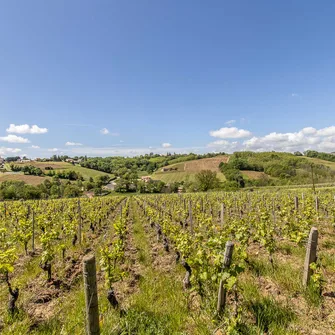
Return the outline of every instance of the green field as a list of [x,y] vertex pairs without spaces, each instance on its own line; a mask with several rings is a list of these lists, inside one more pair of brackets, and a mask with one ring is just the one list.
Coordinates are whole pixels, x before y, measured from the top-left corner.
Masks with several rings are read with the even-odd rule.
[[321,164],[326,166],[332,169],[333,170],[335,170],[335,162],[327,161],[317,158],[306,157],[304,156],[301,158],[304,158],[316,164]]
[[[183,182],[191,182],[195,181],[195,177],[198,172],[202,170],[209,170],[217,172],[217,176],[222,182],[226,180],[224,174],[220,172],[218,168],[220,156],[217,157],[195,160],[186,161],[168,165],[164,168],[178,168],[174,171],[162,171],[162,169],[152,174],[152,179],[156,180],[160,180],[166,183]],[[254,180],[260,179],[263,174],[273,180],[277,179],[276,177],[272,177],[261,172],[253,171],[247,171],[241,171],[241,172],[245,179]],[[317,165],[323,165],[335,171],[335,162],[332,162],[316,158],[301,156],[301,158],[306,159],[311,162]],[[282,153],[275,153],[284,156],[288,154]],[[298,169],[297,168],[297,172],[300,173],[305,172]],[[320,183],[316,178],[315,182]],[[255,159],[261,159],[260,157]]]
[[[166,183],[183,182],[181,181],[190,182],[196,181],[195,180],[196,173],[192,173],[183,171],[175,171],[171,172],[157,172],[152,175],[152,179],[155,180],[160,180]],[[218,171],[217,176],[220,180],[221,181],[225,181],[225,179],[224,175],[220,172],[219,173]]]
[[[114,175],[99,171],[82,167],[78,165],[72,165],[71,163],[63,162],[28,162],[26,163],[15,163],[18,165],[32,165],[41,169],[45,172],[46,172],[45,168],[47,167],[51,167],[56,171],[58,171],[71,170],[81,174],[85,180],[87,180],[92,177],[94,180],[94,178],[99,176],[108,175],[113,179]],[[3,179],[4,179],[4,175],[6,180],[11,180],[11,176],[15,175],[7,174],[6,173],[0,177],[0,183],[2,178]],[[14,179],[18,177],[13,177],[13,181],[18,179]],[[29,185],[29,180],[25,180]]]

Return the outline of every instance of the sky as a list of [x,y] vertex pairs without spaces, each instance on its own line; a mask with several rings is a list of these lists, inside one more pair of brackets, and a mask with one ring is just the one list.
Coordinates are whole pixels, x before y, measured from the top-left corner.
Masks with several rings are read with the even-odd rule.
[[223,151],[254,150],[303,151],[309,149],[330,152],[335,151],[335,1],[289,0],[277,1],[259,0],[211,1],[189,0],[59,0],[55,1],[35,0],[0,0],[0,156],[27,155],[31,157],[48,157],[54,154],[101,156],[123,155],[130,156],[147,153],[186,152],[202,153]]

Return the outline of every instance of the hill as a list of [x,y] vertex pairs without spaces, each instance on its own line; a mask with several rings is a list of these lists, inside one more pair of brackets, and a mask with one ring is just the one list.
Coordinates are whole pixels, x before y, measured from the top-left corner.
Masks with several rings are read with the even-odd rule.
[[312,184],[312,178],[311,163],[313,166],[313,177],[315,183],[329,183],[335,181],[335,162],[325,160],[318,158],[299,156],[290,153],[274,152],[264,152],[260,153],[250,152],[238,152],[231,155],[222,155],[211,158],[206,158],[188,161],[180,163],[167,165],[151,175],[154,180],[161,180],[166,183],[181,182],[191,182],[195,180],[195,175],[202,170],[209,170],[217,172],[217,176],[222,182],[227,179],[219,167],[220,163],[227,164],[234,167],[245,180],[245,186],[259,186],[296,185]]
[[29,175],[25,175],[20,173],[1,173],[0,176],[0,184],[1,182],[10,181],[23,181],[27,184],[35,186],[40,184],[44,182],[46,180],[51,178],[49,177],[42,177]]
[[188,161],[180,163],[169,165],[162,168],[158,171],[153,174],[152,177],[155,180],[161,180],[166,183],[180,182],[185,181],[195,181],[195,175],[202,170],[209,170],[217,172],[218,178],[222,181],[226,180],[224,176],[219,169],[219,165],[221,162],[226,163],[230,160],[228,155],[222,155],[211,158],[206,158]]
[[[71,170],[81,174],[85,180],[89,180],[92,176],[93,179],[99,176],[108,175],[112,178],[115,176],[112,174],[103,172],[92,169],[82,167],[78,165],[74,165],[70,163],[64,162],[42,162],[30,161],[32,162],[16,163],[14,165],[25,166],[32,166],[40,168],[43,172],[47,172],[46,168],[50,167],[51,168],[56,171],[60,171]],[[0,174],[0,182],[5,181],[16,180],[20,180],[24,181],[28,184],[37,185],[43,182],[48,177],[41,177],[25,175],[22,173],[15,173],[8,172]]]

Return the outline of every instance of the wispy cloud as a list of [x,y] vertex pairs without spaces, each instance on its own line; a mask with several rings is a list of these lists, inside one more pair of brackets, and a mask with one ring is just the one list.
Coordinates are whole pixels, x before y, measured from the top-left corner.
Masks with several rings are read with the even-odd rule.
[[66,142],[65,145],[68,146],[82,146],[82,143],[70,142]]
[[296,93],[292,93],[291,96],[294,97],[299,97],[300,95]]
[[68,126],[79,127],[95,127],[95,125],[91,124],[86,124],[68,123],[69,124],[64,124],[64,126]]
[[230,120],[224,123],[227,125],[231,125],[237,122],[235,121],[237,120]]
[[40,147],[36,145],[32,145],[31,148],[34,149],[40,149]]

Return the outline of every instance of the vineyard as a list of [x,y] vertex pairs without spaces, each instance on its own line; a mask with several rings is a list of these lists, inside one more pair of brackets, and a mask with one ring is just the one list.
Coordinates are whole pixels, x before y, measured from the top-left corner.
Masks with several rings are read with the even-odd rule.
[[95,254],[98,297],[96,306],[99,310],[98,323],[92,326],[100,328],[100,334],[335,334],[335,194],[327,188],[314,194],[311,190],[302,189],[298,191],[284,190],[280,192],[225,192],[161,195],[99,197],[87,199],[0,202],[0,333],[5,334],[83,334],[93,321],[86,317],[92,301],[85,301],[85,286],[83,282],[83,263],[88,255]]

